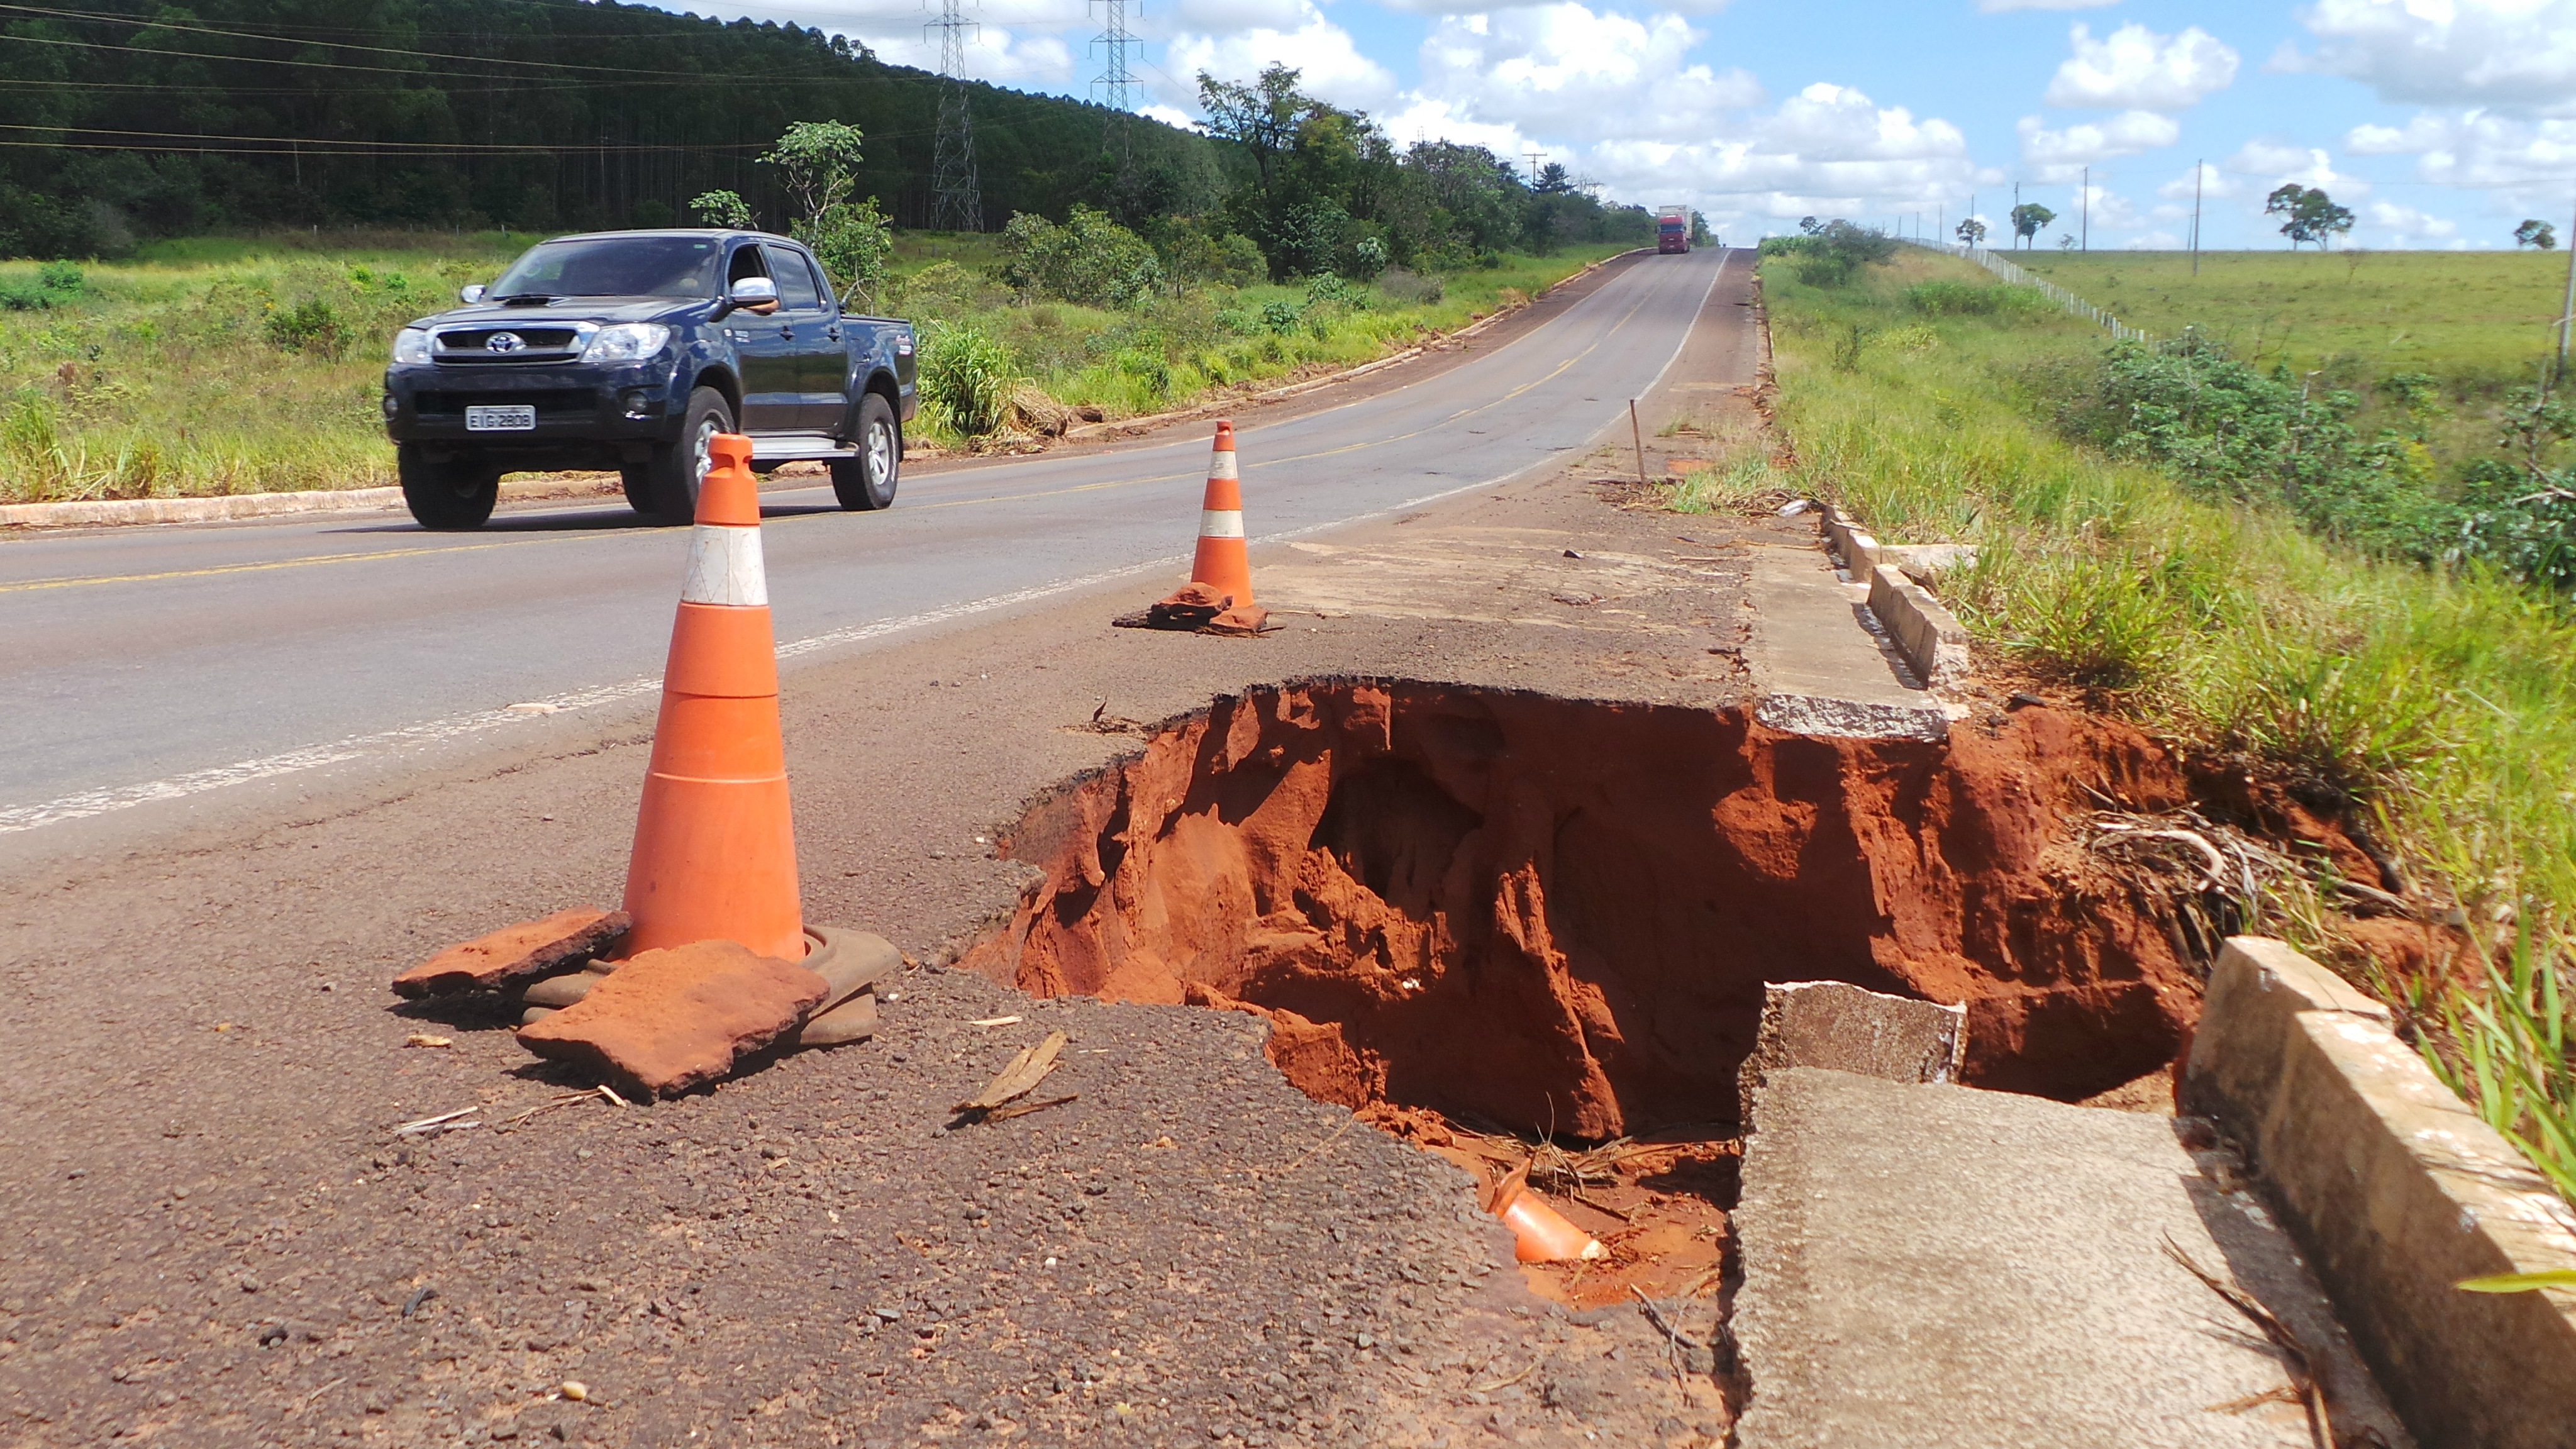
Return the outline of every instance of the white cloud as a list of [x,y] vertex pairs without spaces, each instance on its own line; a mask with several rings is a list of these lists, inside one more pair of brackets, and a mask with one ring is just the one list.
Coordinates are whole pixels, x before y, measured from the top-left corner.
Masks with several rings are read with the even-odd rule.
[[[1556,141],[1586,143],[1607,139],[1687,141],[1721,129],[1727,115],[1768,100],[1759,83],[1741,69],[1718,73],[1685,57],[1706,35],[1671,13],[1641,21],[1616,13],[1597,13],[1581,3],[1556,3],[1530,8],[1446,18],[1420,46],[1421,101],[1459,119]],[[1403,139],[1424,120],[1420,115],[1389,118],[1390,131]]]
[[2118,0],[1979,0],[1978,8],[1981,13],[1997,13],[2028,10],[2060,11],[2099,8],[2118,3]]
[[2321,0],[2299,17],[2321,43],[2312,56],[2286,46],[2272,63],[2275,68],[2341,75],[2371,86],[2383,100],[2439,106],[2483,106],[2531,115],[2576,115],[2576,0]]
[[[966,74],[972,78],[1016,87],[1078,92],[1087,76],[1077,76],[1076,47],[1064,38],[1071,26],[1062,7],[1047,0],[983,0],[974,13],[981,26],[966,44]],[[940,63],[940,45],[912,15],[895,16],[857,4],[806,4],[784,14],[753,5],[708,11],[724,18],[743,16],[817,28],[862,43],[887,62],[936,71]]]
[[1276,31],[1294,30],[1306,24],[1312,10],[1300,0],[1171,0],[1148,19],[1161,32],[1212,35],[1264,28]]
[[2083,108],[2166,111],[2180,111],[2232,83],[2241,61],[2237,51],[2195,26],[2172,36],[2160,36],[2142,24],[2130,23],[2097,41],[2082,23],[2072,27],[2070,41],[2074,54],[2058,68],[2043,98],[2048,105]]
[[2368,230],[2393,233],[2393,243],[2398,246],[2448,245],[2458,241],[2459,227],[2454,221],[2436,217],[2413,207],[2383,201],[2371,203],[2366,212]]
[[2187,243],[2184,238],[2169,230],[2157,230],[2139,234],[2126,240],[2121,244],[2124,249],[2137,250],[2170,251],[2183,249]]
[[2418,178],[2447,185],[2493,189],[2507,209],[2563,206],[2570,174],[2576,172],[2576,119],[2522,119],[2476,110],[2460,113],[2421,112],[2401,128],[2365,123],[2346,134],[2345,149],[2357,155],[2415,155]]
[[2255,179],[2264,193],[2289,182],[2327,190],[2345,202],[2369,193],[2371,189],[2367,180],[2334,170],[2329,152],[2322,148],[2305,148],[2264,139],[2250,141],[2223,164],[2225,170]]
[[[1299,19],[1292,28],[1262,25],[1229,33],[1183,32],[1169,40],[1162,70],[1169,84],[1159,89],[1189,86],[1188,78],[1203,70],[1223,80],[1248,81],[1273,62],[1300,70],[1302,88],[1345,107],[1376,112],[1397,99],[1398,83],[1390,71],[1359,51],[1350,33],[1324,17],[1312,0],[1294,0]],[[1193,89],[1187,94],[1165,96],[1169,101],[1188,102],[1196,97]]]
[[2026,116],[2018,124],[2023,161],[2041,172],[2045,180],[2069,180],[2081,166],[2171,145],[2180,137],[2180,125],[2171,118],[2142,110],[2131,110],[2102,123],[2082,123],[2059,130],[2044,129],[2038,116]]
[[2199,162],[2180,176],[2159,186],[2157,195],[2178,203],[2192,201],[2196,196],[2204,200],[2234,196],[2238,188],[2218,166],[2204,162]]
[[[1390,9],[1449,17],[1500,15],[1516,9],[1540,8],[1554,4],[1557,0],[1464,0],[1376,0],[1378,4]],[[1658,0],[1654,12],[1659,16],[1713,14],[1726,8],[1731,0]]]
[[1786,219],[1808,214],[1846,214],[1863,221],[1898,210],[1931,210],[1997,178],[1974,167],[1958,127],[1938,118],[1918,119],[1904,107],[1880,107],[1855,88],[1819,82],[1790,97],[1769,115],[1757,115],[1713,137],[1685,142],[1605,140],[1586,157],[1592,174],[1611,185],[1614,195],[1692,200],[1715,219]]

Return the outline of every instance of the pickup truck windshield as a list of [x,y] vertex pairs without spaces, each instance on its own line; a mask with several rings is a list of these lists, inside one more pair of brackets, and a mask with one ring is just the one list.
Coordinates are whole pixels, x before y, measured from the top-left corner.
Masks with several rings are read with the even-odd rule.
[[535,246],[512,265],[488,291],[493,299],[539,295],[557,297],[653,296],[679,298],[714,298],[720,249],[715,239],[678,237],[625,237],[551,242]]

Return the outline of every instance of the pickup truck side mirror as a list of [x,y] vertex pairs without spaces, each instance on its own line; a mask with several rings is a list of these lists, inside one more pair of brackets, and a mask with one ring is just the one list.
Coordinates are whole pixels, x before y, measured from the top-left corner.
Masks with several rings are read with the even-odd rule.
[[774,280],[767,277],[747,277],[734,281],[731,285],[728,297],[730,308],[766,315],[775,311],[779,305],[778,289]]
[[471,305],[481,302],[488,292],[485,284],[475,283],[461,288],[458,295],[461,302]]

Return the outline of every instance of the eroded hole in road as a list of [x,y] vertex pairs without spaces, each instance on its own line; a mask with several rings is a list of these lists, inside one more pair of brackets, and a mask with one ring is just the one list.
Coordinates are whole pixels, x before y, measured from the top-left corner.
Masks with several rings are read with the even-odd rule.
[[2159,1069],[2171,1060],[2200,995],[2166,923],[2087,860],[2065,818],[2080,783],[2152,811],[2186,799],[2182,775],[2160,746],[2121,726],[2038,708],[1954,733],[1948,744],[1778,734],[1742,712],[1610,703],[1424,683],[1320,679],[1249,691],[1165,727],[1135,756],[1072,783],[1027,812],[1006,850],[1043,871],[1007,927],[977,943],[964,964],[1034,994],[1251,1008],[1271,1017],[1270,1058],[1298,1087],[1489,1174],[1534,1152],[1549,1199],[1612,1249],[1611,1262],[1539,1275],[1538,1286],[1584,1304],[1713,1278],[1733,1197],[1737,1067],[1754,1042],[1764,982],[1837,979],[1879,991],[1968,1004],[1968,1082],[2075,1100]]

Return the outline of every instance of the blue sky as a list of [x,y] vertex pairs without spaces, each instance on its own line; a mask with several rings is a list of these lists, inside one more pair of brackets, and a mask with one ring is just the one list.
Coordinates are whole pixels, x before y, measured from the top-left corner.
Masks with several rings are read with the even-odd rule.
[[[2372,247],[2505,247],[2518,220],[2544,217],[2566,235],[2576,203],[2576,0],[2317,0],[2312,4],[2178,0],[1685,0],[1664,4],[1569,0],[1472,9],[1442,0],[1129,0],[1139,37],[1137,108],[1178,123],[1194,119],[1193,74],[1245,78],[1273,59],[1301,67],[1310,91],[1376,116],[1399,141],[1447,136],[1516,156],[1538,149],[1621,201],[1694,204],[1731,236],[1787,230],[1808,213],[1929,231],[1975,209],[1998,229],[2015,189],[2062,214],[2045,239],[2076,230],[2090,170],[2091,246],[2178,246],[2187,234],[2198,160],[2205,247],[2282,246],[2262,199],[2284,181],[2322,187],[2357,214],[2351,244]],[[979,0],[971,72],[1022,89],[1089,95],[1099,14],[1076,0]],[[913,7],[799,0],[741,11],[848,33],[892,60],[936,66]]]

